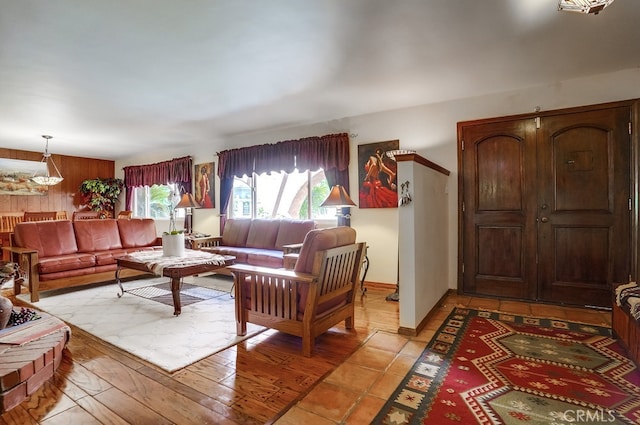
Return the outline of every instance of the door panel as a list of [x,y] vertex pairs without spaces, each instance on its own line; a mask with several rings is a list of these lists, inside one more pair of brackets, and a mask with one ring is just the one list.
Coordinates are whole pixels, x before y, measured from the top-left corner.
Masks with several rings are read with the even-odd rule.
[[630,106],[608,105],[608,106],[549,112],[537,119],[530,117],[469,123],[459,126],[461,185],[461,279],[463,292],[468,293],[579,305],[611,306],[613,283],[627,281],[630,271],[631,234],[631,216],[628,205],[630,196],[630,137],[628,133]]
[[464,227],[464,268],[463,291],[520,298],[528,298],[535,294],[536,271],[535,259],[535,173],[529,171],[536,158],[533,120],[497,123],[490,125],[471,126],[464,129],[463,176],[465,214]]
[[629,139],[627,128],[629,109],[623,107],[572,114],[546,117],[542,119],[539,135],[539,172],[540,178],[538,239],[539,257],[540,300],[561,303],[610,306],[613,282],[625,282],[629,273],[630,215],[628,204],[630,186]]

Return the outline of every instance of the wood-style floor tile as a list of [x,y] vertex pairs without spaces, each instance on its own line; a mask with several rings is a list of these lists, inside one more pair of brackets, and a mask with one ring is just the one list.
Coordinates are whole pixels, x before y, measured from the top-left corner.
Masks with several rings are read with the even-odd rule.
[[375,370],[347,361],[341,365],[328,376],[324,381],[331,384],[347,388],[357,392],[364,392],[376,382],[382,375],[381,371]]
[[296,406],[294,406],[275,422],[275,425],[299,425],[303,424],[324,425],[335,425],[336,422],[325,418],[312,412],[300,408]]
[[75,406],[73,407],[42,421],[42,425],[68,425],[72,424],[93,425],[100,425],[101,422],[79,406]]
[[55,376],[29,400],[0,416],[0,425],[33,425],[66,423],[141,424],[295,424],[334,425],[369,423],[399,384],[453,308],[457,306],[515,314],[528,314],[539,317],[549,317],[608,326],[611,322],[610,312],[589,309],[464,296],[451,292],[435,311],[417,336],[398,335],[399,303],[384,299],[392,290],[370,287],[365,296],[358,297],[354,330],[346,330],[342,324],[317,338],[312,358],[302,356],[300,338],[269,330],[193,364],[173,374],[165,372],[74,327],[70,344],[64,352],[63,361]]
[[387,399],[384,399],[368,395],[363,397],[362,397],[349,415],[344,423],[347,425],[358,425],[371,423],[371,422],[383,406]]
[[369,390],[368,394],[381,398],[386,399],[390,396],[400,383],[405,375],[403,374],[401,375],[389,372],[385,372],[380,378]]
[[337,422],[342,420],[353,407],[360,396],[360,393],[338,386],[325,382],[321,382],[301,401],[297,405],[301,408],[319,415],[323,417]]
[[468,303],[467,307],[474,309],[482,309],[486,310],[497,311],[500,305],[500,300],[492,298],[472,298]]

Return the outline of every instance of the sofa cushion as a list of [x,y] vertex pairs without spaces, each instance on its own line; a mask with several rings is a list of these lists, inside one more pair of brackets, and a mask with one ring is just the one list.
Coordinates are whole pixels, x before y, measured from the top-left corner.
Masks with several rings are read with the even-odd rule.
[[62,255],[73,254],[77,252],[77,245],[71,221],[67,220],[57,220],[55,221],[23,222],[16,225],[14,229],[14,239],[16,246],[26,248],[37,250],[39,258]]
[[95,255],[88,253],[79,253],[75,254],[71,254],[56,256],[41,258],[39,259],[38,268],[39,273],[42,281],[45,276],[49,274],[89,268],[95,266]]
[[80,220],[73,222],[78,250],[80,252],[90,252],[105,251],[122,248],[117,221],[112,219],[98,219],[94,220]]
[[251,222],[245,246],[250,248],[271,249],[275,249],[275,245],[280,225],[280,220],[255,219]]
[[239,247],[246,246],[247,237],[252,220],[250,219],[229,219],[225,222],[222,238],[222,245]]
[[136,218],[132,219],[116,219],[119,231],[121,243],[123,248],[133,248],[151,246],[156,245],[158,238],[154,220],[149,218],[141,219]]
[[246,264],[257,266],[276,268],[280,268],[283,267],[283,252],[278,250],[266,249],[256,249],[256,250],[247,254]]
[[248,264],[248,254],[256,250],[254,249],[241,247],[219,246],[214,246],[212,247],[207,247],[205,252],[208,252],[220,255],[226,255],[235,256],[235,263],[243,263]]
[[127,250],[123,249],[113,249],[115,250],[102,251],[94,252],[95,260],[95,265],[97,266],[108,265],[117,263],[116,259],[128,254]]
[[300,220],[282,219],[280,225],[275,243],[275,249],[282,250],[284,245],[302,243],[307,233],[312,230],[315,229],[316,225],[315,221],[311,220]]

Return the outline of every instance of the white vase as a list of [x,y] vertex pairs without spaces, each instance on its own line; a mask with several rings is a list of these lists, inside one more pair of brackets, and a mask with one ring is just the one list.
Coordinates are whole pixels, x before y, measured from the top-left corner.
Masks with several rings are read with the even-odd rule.
[[183,232],[178,234],[163,234],[162,236],[163,256],[175,256],[180,257],[185,255],[185,241]]

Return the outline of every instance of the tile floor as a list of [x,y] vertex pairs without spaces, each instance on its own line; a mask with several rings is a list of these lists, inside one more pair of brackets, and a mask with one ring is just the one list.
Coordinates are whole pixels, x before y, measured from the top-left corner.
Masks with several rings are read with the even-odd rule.
[[406,337],[389,330],[380,330],[371,336],[361,348],[319,384],[305,397],[274,423],[281,425],[294,425],[305,423],[317,425],[344,424],[361,424],[370,423],[422,352],[428,342],[454,307],[460,306],[542,317],[549,317],[604,326],[611,326],[611,311],[596,310],[540,304],[463,296],[451,294],[434,314],[423,330],[416,337]]

